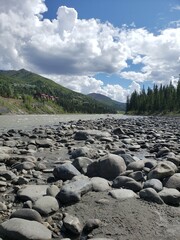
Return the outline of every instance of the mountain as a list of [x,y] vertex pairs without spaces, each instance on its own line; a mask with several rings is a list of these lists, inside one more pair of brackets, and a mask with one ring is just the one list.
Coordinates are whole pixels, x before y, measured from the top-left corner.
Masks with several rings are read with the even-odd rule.
[[0,99],[0,104],[4,107],[8,101],[12,101],[15,106],[18,104],[18,107],[23,109],[26,113],[90,113],[117,113],[116,109],[111,107],[110,106],[95,100],[88,96],[75,92],[60,85],[49,79],[43,77],[39,75],[28,71],[23,69],[17,71],[13,70],[6,71],[2,70],[0,72],[0,96],[4,99]]
[[109,106],[110,107],[114,108],[115,109],[117,110],[115,111],[125,111],[126,109],[126,103],[124,103],[113,100],[110,98],[104,95],[97,93],[91,93],[87,95],[91,97],[91,98],[96,100]]

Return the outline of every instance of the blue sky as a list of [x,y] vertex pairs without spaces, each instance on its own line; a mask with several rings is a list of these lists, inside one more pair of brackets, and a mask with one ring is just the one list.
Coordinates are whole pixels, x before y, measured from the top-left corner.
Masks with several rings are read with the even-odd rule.
[[2,34],[0,41],[0,49],[1,53],[0,62],[2,69],[17,69],[24,68],[50,78],[62,85],[82,93],[87,94],[91,92],[96,92],[101,93],[119,101],[125,101],[127,96],[135,90],[139,91],[143,85],[147,88],[148,86],[152,87],[154,83],[158,83],[167,84],[171,79],[175,85],[180,71],[180,0],[44,0],[8,0],[10,1],[2,0],[0,8],[0,31]]

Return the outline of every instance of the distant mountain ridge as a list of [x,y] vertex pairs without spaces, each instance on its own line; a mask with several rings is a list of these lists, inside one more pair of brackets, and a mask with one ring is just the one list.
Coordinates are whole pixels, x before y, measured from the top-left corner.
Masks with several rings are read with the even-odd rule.
[[[3,71],[5,70],[0,70],[0,96],[4,98],[2,106],[10,99],[18,99],[19,103],[18,107],[22,106],[23,110],[27,110],[27,113],[37,113],[38,110],[41,113],[45,113],[52,109],[54,113],[58,112],[67,113],[117,113],[116,109],[111,107],[108,105],[95,100],[88,96],[76,92],[62,86],[55,82],[51,80],[34,73],[28,71],[23,69],[17,71],[15,70]],[[15,105],[18,101],[13,101]]]
[[124,103],[113,100],[110,98],[102,94],[96,93],[91,93],[86,96],[89,96],[94,99],[111,107],[116,109],[116,111],[125,111],[126,109],[126,103]]

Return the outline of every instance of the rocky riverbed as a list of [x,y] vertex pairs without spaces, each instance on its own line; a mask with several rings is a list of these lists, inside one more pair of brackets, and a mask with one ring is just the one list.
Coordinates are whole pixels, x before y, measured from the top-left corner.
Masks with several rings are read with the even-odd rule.
[[87,240],[85,239],[108,240],[180,240],[180,118],[150,117],[141,118],[119,119],[109,118],[105,119],[71,121],[67,123],[62,122],[55,126],[38,127],[28,131],[12,129],[0,132],[0,240],[24,240],[33,239],[37,240],[60,239]]

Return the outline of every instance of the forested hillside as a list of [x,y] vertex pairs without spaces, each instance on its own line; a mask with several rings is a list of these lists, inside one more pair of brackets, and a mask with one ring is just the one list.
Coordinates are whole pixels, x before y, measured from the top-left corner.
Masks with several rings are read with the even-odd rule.
[[110,107],[114,108],[118,111],[125,111],[126,109],[126,103],[124,103],[113,100],[110,98],[104,95],[97,93],[91,93],[87,95],[94,99],[109,106]]
[[[0,96],[8,99],[16,99],[22,102],[23,109],[25,108],[30,113],[35,113],[38,108],[44,109],[44,106],[57,109],[59,108],[58,112],[73,113],[116,113],[116,109],[108,106],[108,105],[99,102],[85,95],[75,92],[60,85],[51,80],[50,80],[39,75],[28,71],[24,69],[17,71],[0,71]],[[45,112],[46,110],[41,110]]]
[[175,113],[180,113],[180,80],[179,80],[176,88],[171,82],[169,85],[165,86],[160,86],[154,85],[153,89],[149,88],[148,88],[146,92],[144,89],[139,93],[136,91],[133,92],[130,97],[127,98],[127,112],[131,112],[134,113],[139,114],[166,113],[170,112]]

